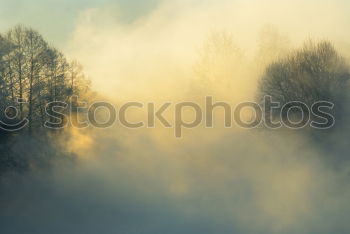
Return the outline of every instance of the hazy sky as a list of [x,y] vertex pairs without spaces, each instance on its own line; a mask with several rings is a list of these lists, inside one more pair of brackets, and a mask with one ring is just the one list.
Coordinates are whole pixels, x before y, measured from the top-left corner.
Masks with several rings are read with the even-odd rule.
[[[234,4],[242,2],[248,6],[250,3],[252,9],[257,5],[265,5],[273,11],[275,8],[268,3],[272,1],[267,0],[265,4],[261,4],[265,1],[247,0],[243,1],[239,0],[220,0],[214,1],[206,0],[202,1],[196,0],[143,0],[34,0],[30,1],[26,0],[0,0],[0,30],[3,31],[14,25],[19,23],[31,25],[45,35],[48,40],[60,47],[68,40],[69,36],[74,30],[79,15],[88,9],[95,8],[106,8],[115,10],[118,14],[118,20],[124,22],[130,22],[140,17],[145,15],[155,9],[160,2],[183,2],[183,5],[194,2],[200,4],[204,2],[208,3],[226,2]],[[349,2],[346,0],[323,0],[317,2],[318,6],[315,10],[324,5],[331,4],[337,6],[345,11],[349,12]],[[306,5],[316,1],[305,1]],[[290,5],[291,1],[286,1],[286,5]],[[327,17],[327,15],[317,17],[322,18]],[[316,20],[311,17],[310,21]]]
[[31,1],[25,0],[0,0],[0,30],[3,31],[16,24],[27,24],[35,28],[47,37],[49,41],[53,42],[56,46],[61,46],[67,39],[69,35],[74,29],[75,23],[80,13],[87,9],[94,8],[105,7],[118,9],[120,13],[120,21],[129,22],[138,17],[150,11],[160,0],[35,0]]

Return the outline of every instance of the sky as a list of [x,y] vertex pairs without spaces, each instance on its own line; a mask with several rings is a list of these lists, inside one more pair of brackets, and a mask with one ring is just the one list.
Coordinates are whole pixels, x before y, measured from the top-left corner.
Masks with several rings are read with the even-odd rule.
[[[213,1],[207,0],[203,1],[193,0],[186,1],[182,0],[178,0],[174,1],[170,0],[77,0],[73,1],[69,0],[35,0],[31,1],[23,0],[0,0],[0,30],[5,31],[10,27],[17,24],[24,24],[29,25],[35,28],[45,35],[47,39],[57,46],[62,47],[69,40],[69,36],[74,30],[80,15],[86,10],[94,8],[108,8],[117,13],[118,21],[125,23],[130,23],[137,19],[150,13],[154,10],[161,4],[165,2],[179,2],[186,6],[188,3],[195,4],[228,2],[234,4],[238,3],[238,7],[243,4],[249,5],[254,10],[258,4],[261,9],[261,5],[265,5],[269,9],[271,6],[271,1],[258,1],[260,4],[253,0],[225,0]],[[348,0],[338,0],[330,1],[326,0],[318,1],[309,0],[304,3],[310,2],[315,5],[314,9],[307,8],[311,12],[317,12],[323,5],[327,6],[331,2],[331,6],[337,6],[344,11],[338,16],[343,17],[343,12],[348,12],[350,8]],[[287,3],[291,1],[280,1],[282,5],[286,6],[286,12],[288,14],[289,6],[293,5],[299,8],[298,10],[302,15],[303,9],[298,7],[298,3],[293,4]],[[323,15],[318,15],[317,18],[327,18],[327,12]],[[310,17],[306,23],[307,24],[317,19]],[[266,15],[266,20],[270,17]],[[350,17],[346,17],[347,22]],[[338,31],[343,31],[340,27]],[[291,11],[295,10],[292,7]],[[297,17],[295,20],[298,21]]]
[[35,28],[45,35],[49,40],[57,46],[61,46],[65,43],[69,36],[69,34],[73,32],[75,25],[77,19],[82,12],[87,9],[103,7],[115,8],[115,11],[121,12],[119,20],[126,22],[132,21],[144,14],[146,14],[157,4],[159,0],[92,0],[79,0],[75,1],[69,0],[37,0],[33,1],[21,0],[0,0],[0,27],[1,31],[7,30],[10,27],[17,24],[24,24],[29,25]]

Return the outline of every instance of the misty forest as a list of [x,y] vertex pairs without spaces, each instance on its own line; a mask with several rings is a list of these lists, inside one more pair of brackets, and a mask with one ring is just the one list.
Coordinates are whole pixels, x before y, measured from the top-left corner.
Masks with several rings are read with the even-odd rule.
[[[342,10],[350,5],[339,0],[339,6],[329,2],[314,8],[320,1],[312,0],[313,4],[297,0],[294,4],[268,0],[268,7],[253,0],[255,7],[239,0],[235,3],[223,1],[184,2],[175,0],[145,4],[142,0],[138,3],[106,3],[105,7],[91,0],[83,9],[79,0],[74,6],[67,2],[61,3],[73,8],[57,8],[57,12],[39,10],[48,7],[43,2],[32,7],[22,2],[15,20],[7,14],[9,20],[0,25],[0,155],[0,233],[9,234],[112,234],[251,234],[336,233],[345,234],[350,232],[350,164],[348,140],[350,136],[350,44],[346,33],[347,12]],[[123,104],[140,102],[144,108],[153,103],[154,125],[132,129],[121,125],[122,119],[118,116],[115,125],[106,127],[84,126],[77,124],[89,120],[91,112],[101,123],[112,117],[110,113],[85,108],[98,101],[106,102],[115,107],[117,115]],[[249,130],[236,125],[227,127],[227,109],[245,102],[255,103],[263,107],[264,120]],[[194,103],[204,110],[209,106],[204,102],[209,95],[217,103],[211,117],[203,113],[204,120],[194,128],[184,127],[198,116],[190,110],[183,112],[182,137],[175,136],[176,116],[176,103]],[[149,124],[150,115],[142,108],[133,106],[128,111],[124,121],[135,125],[139,120]],[[292,108],[286,113],[283,108],[296,102],[303,103],[312,110],[306,122],[297,122],[306,115],[302,108]],[[250,111],[239,113],[244,122],[253,123],[258,114]],[[286,121],[294,122],[296,127],[275,124]],[[309,16],[323,13],[324,18],[315,20]],[[208,118],[214,123],[212,127],[204,126]],[[265,98],[279,105],[268,111],[272,104]],[[38,21],[32,14],[36,11],[40,12]],[[314,105],[321,102],[327,104],[327,108]],[[162,109],[163,103],[169,103],[169,107]],[[170,127],[164,125],[165,120],[171,123]],[[345,32],[334,32],[338,27]],[[13,5],[3,3],[11,10]]]

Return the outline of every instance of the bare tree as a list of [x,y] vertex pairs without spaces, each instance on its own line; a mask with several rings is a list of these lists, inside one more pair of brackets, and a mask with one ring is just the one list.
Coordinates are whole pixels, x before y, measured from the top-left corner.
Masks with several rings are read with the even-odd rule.
[[244,58],[242,51],[237,45],[232,34],[229,33],[225,32],[217,32],[211,33],[205,42],[199,49],[198,58],[194,68],[197,79],[194,85],[192,92],[198,93],[199,97],[203,95],[200,93],[205,93],[205,95],[216,95],[216,96],[230,93],[236,82],[242,75],[244,68],[243,58]]
[[277,27],[273,25],[267,25],[262,28],[259,34],[259,38],[255,60],[257,65],[260,72],[269,64],[275,60],[279,59],[287,55],[291,45],[289,37],[285,34],[279,31]]
[[[48,165],[49,161],[55,155],[56,149],[44,135],[48,132],[43,127],[45,122],[50,119],[54,123],[52,117],[48,116],[45,109],[50,102],[55,101],[66,101],[73,96],[78,96],[82,93],[89,93],[89,82],[87,81],[82,68],[76,61],[70,63],[61,52],[49,45],[38,32],[30,28],[20,25],[9,30],[4,36],[0,35],[0,120],[9,124],[18,123],[19,118],[22,119],[25,117],[30,121],[28,127],[13,134],[12,132],[0,130],[0,176],[7,171],[13,171],[26,170],[35,165]],[[13,106],[19,110],[20,116],[16,116],[16,112],[14,108],[6,108]],[[59,121],[60,124],[64,123],[64,116]],[[17,98],[27,103],[18,103]],[[6,112],[13,109],[12,113]],[[26,136],[29,132],[30,137]],[[2,127],[6,126],[1,123]],[[19,141],[22,145],[18,145]],[[12,114],[12,116],[5,115]]]
[[[21,114],[20,118],[27,117],[29,121],[29,130],[36,129],[43,125],[48,118],[45,112],[45,108],[48,103],[55,101],[59,101],[66,102],[71,96],[86,92],[89,88],[89,84],[85,77],[81,66],[74,60],[71,64],[62,53],[56,49],[50,46],[38,32],[30,28],[23,26],[18,26],[8,31],[5,38],[0,36],[0,93],[2,96],[2,102],[3,106],[18,106]],[[28,102],[24,105],[21,101],[18,105],[17,99]]]
[[333,102],[340,112],[341,110],[347,93],[350,76],[349,68],[344,58],[340,56],[332,44],[327,41],[316,43],[309,41],[300,49],[290,53],[289,55],[270,64],[266,69],[265,73],[260,81],[258,97],[259,101],[263,101],[264,96],[268,95],[272,97],[274,101],[278,102],[282,105],[292,101],[300,101],[310,106],[317,101],[326,101]]
[[26,57],[27,66],[28,70],[26,76],[28,80],[29,85],[28,90],[28,110],[29,130],[32,130],[33,123],[34,118],[33,118],[36,105],[35,104],[38,91],[39,93],[40,88],[38,88],[40,72],[43,66],[43,62],[42,57],[47,49],[47,44],[39,33],[31,29],[25,29],[25,33],[24,50]]

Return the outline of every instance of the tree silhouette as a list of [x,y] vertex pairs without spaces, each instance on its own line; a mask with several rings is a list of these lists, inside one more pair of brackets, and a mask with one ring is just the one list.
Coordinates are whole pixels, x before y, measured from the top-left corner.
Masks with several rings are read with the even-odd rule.
[[49,102],[59,101],[66,102],[71,96],[79,96],[89,90],[89,83],[85,77],[81,66],[75,61],[69,62],[61,52],[50,46],[38,32],[30,28],[20,25],[9,30],[4,36],[0,36],[0,110],[2,114],[0,118],[4,118],[5,107],[11,106],[18,107],[21,120],[25,117],[29,120],[28,130],[39,129],[50,118],[45,112],[45,108]]
[[271,96],[274,102],[279,102],[281,106],[289,102],[296,101],[303,102],[309,106],[318,101],[328,101],[335,104],[337,115],[343,111],[349,83],[350,75],[349,68],[344,58],[340,56],[331,43],[327,41],[316,43],[310,41],[303,46],[303,48],[290,53],[287,57],[274,62],[267,66],[266,70],[259,84],[258,98],[261,103],[265,95]]
[[[46,121],[54,122],[54,118],[44,111],[49,103],[57,101],[66,102],[74,96],[86,96],[90,90],[90,84],[84,75],[82,66],[76,61],[69,62],[62,53],[53,47],[36,31],[28,27],[19,25],[11,29],[6,33],[0,36],[0,121],[10,124],[24,118],[29,119],[29,124],[23,131],[11,132],[0,130],[0,176],[7,171],[20,171],[27,170],[35,165],[41,165],[41,167],[47,167],[53,157],[67,155],[54,145],[58,136],[51,138],[46,137],[51,134],[43,126]],[[15,113],[13,108],[9,111],[8,107],[15,107],[19,112]],[[59,123],[63,123],[63,119],[55,120]],[[12,118],[8,118],[8,114],[10,114]]]

